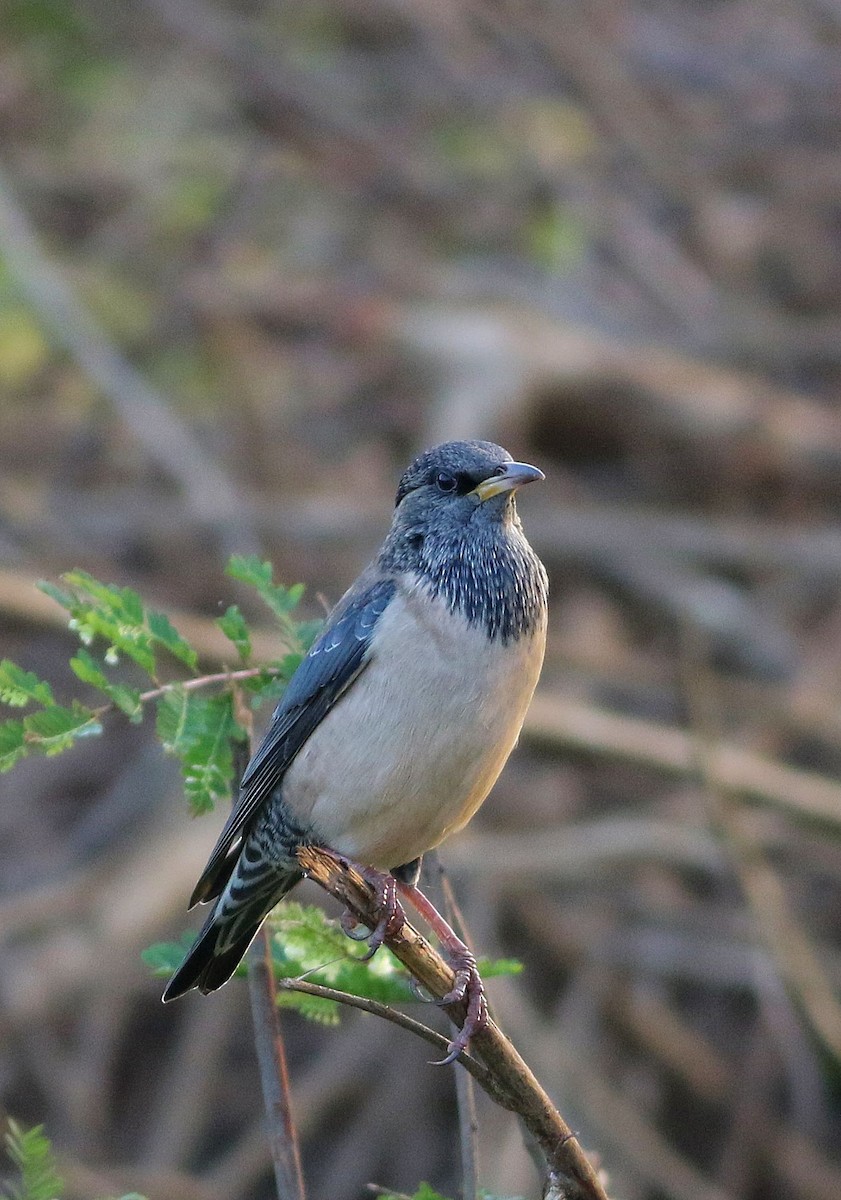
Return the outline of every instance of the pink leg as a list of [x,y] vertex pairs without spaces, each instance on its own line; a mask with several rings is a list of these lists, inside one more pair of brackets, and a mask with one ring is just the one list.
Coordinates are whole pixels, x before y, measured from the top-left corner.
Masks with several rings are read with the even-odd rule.
[[398,881],[397,888],[415,909],[438,938],[441,944],[448,952],[455,975],[455,982],[451,991],[438,1002],[441,1006],[466,1000],[467,1009],[462,1029],[449,1044],[448,1053],[442,1064],[453,1062],[468,1045],[471,1037],[485,1028],[489,1018],[483,984],[476,965],[475,957],[427,898],[416,886]]

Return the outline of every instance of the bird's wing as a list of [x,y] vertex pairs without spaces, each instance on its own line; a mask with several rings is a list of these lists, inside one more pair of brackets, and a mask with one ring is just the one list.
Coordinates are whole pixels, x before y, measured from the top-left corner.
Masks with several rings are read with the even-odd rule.
[[307,739],[367,664],[374,627],[395,593],[395,582],[389,578],[372,582],[364,575],[336,607],[323,630],[294,674],[274,714],[264,739],[248,765],[241,782],[239,799],[226,823],[191,898],[191,905],[208,900],[219,894],[230,873],[230,856],[236,843],[244,834],[264,801],[273,794],[284,774]]

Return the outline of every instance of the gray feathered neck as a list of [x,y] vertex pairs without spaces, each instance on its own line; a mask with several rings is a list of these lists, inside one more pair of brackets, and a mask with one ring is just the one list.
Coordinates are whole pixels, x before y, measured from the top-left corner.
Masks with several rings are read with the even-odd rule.
[[452,611],[460,614],[472,625],[482,626],[491,639],[506,643],[535,632],[545,619],[548,591],[546,571],[524,534],[511,496],[504,499],[504,511],[495,514],[483,513],[466,524],[439,528],[437,523],[405,523],[396,519],[377,562],[382,571],[395,574],[410,573],[416,575],[429,594],[443,600]]

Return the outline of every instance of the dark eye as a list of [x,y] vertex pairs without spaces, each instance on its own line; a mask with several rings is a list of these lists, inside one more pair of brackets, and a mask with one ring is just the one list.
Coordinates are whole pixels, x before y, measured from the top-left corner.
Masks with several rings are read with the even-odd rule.
[[452,493],[458,488],[458,479],[453,475],[447,472],[441,472],[437,475],[436,484],[439,490],[445,493]]

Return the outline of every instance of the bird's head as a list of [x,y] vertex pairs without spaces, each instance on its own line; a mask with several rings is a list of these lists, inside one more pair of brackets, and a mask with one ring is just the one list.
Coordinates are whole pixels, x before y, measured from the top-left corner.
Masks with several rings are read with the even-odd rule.
[[460,541],[465,537],[487,535],[511,525],[515,519],[514,493],[521,486],[544,478],[543,473],[533,466],[513,461],[510,454],[498,445],[487,441],[454,441],[434,447],[418,457],[403,474],[397,491],[395,512],[389,539],[392,551],[405,562],[419,553],[428,538],[439,547],[450,538]]
[[545,622],[547,586],[545,570],[525,538],[515,511],[514,494],[520,486],[545,478],[537,468],[514,461],[504,449],[488,441],[458,441],[437,446],[417,458],[400,479],[392,525],[377,561],[381,571],[414,576],[431,596],[438,596],[470,623],[484,627],[489,637],[506,642],[542,628]]

